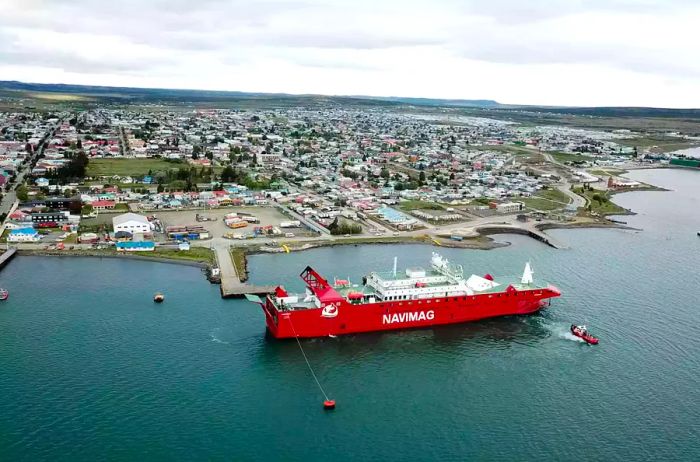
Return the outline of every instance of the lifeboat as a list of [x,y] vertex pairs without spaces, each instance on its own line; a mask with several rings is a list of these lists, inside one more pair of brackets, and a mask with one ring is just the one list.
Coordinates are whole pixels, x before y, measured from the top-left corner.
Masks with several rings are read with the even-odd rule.
[[422,288],[427,287],[427,283],[423,282],[416,282],[415,285],[416,288]]
[[350,292],[347,297],[350,300],[361,300],[364,296],[364,294],[360,292]]
[[589,344],[594,345],[598,344],[599,342],[598,338],[595,337],[590,334],[585,326],[579,326],[572,324],[570,330],[573,335],[580,338]]
[[164,295],[161,293],[156,293],[153,299],[155,303],[162,303],[164,300]]

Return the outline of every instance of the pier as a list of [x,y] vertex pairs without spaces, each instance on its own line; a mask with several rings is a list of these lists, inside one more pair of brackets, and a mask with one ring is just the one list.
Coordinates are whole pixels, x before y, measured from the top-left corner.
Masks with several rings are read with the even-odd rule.
[[14,248],[9,248],[1,255],[0,256],[0,270],[4,268],[9,261],[14,257],[16,253],[16,249]]
[[544,233],[535,226],[526,228],[504,224],[502,225],[486,225],[475,228],[475,231],[483,235],[507,233],[514,234],[524,234],[540,241],[547,245],[556,249],[562,249],[566,248],[566,245],[558,241],[551,236]]
[[214,248],[218,265],[220,269],[221,277],[221,294],[222,298],[238,298],[242,297],[246,294],[265,295],[274,291],[275,286],[261,286],[248,284],[241,281],[234,264],[227,245],[221,245]]

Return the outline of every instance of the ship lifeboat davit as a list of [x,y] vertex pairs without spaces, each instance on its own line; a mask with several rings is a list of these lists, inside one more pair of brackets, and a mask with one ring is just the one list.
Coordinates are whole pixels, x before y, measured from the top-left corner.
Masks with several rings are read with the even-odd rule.
[[598,338],[591,335],[587,330],[585,326],[579,326],[572,324],[570,329],[572,334],[577,337],[581,338],[583,340],[587,343],[593,345],[597,345],[599,342]]
[[161,293],[156,293],[153,298],[154,302],[157,303],[162,303],[164,300],[164,295]]
[[350,300],[361,300],[364,296],[364,294],[360,292],[350,292],[347,297]]
[[329,399],[324,401],[323,406],[325,410],[330,410],[335,409],[336,404],[335,400],[331,400]]

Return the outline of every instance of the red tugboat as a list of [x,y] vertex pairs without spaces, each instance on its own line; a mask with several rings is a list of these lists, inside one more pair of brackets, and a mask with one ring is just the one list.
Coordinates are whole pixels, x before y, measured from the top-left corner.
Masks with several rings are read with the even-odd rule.
[[583,340],[587,343],[593,345],[597,345],[599,342],[598,338],[595,337],[590,334],[587,329],[585,325],[579,326],[572,324],[570,329],[572,334],[577,337],[581,338]]
[[397,273],[395,258],[393,271],[383,273],[373,272],[364,278],[362,286],[344,281],[342,285],[332,285],[311,267],[307,267],[300,275],[308,287],[304,294],[290,294],[281,286],[263,300],[253,295],[246,295],[248,300],[262,305],[268,330],[275,338],[323,337],[374,331],[427,327],[437,325],[462,323],[498,316],[532,314],[548,305],[548,299],[560,296],[560,291],[555,286],[535,284],[529,262],[521,278],[510,281],[497,282],[490,274],[483,277],[473,274],[465,279],[461,265],[452,264],[438,254],[433,252],[430,271],[420,268],[407,268],[404,273]]

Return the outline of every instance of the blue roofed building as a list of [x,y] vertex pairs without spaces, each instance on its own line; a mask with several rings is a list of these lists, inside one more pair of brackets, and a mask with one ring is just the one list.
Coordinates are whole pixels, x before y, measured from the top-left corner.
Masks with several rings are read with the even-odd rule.
[[128,252],[137,251],[155,251],[155,243],[151,241],[146,241],[136,242],[128,241],[126,242],[117,242],[116,247],[117,251],[124,251]]
[[8,242],[37,242],[41,239],[41,235],[39,234],[37,230],[31,227],[25,227],[11,230],[7,237]]

